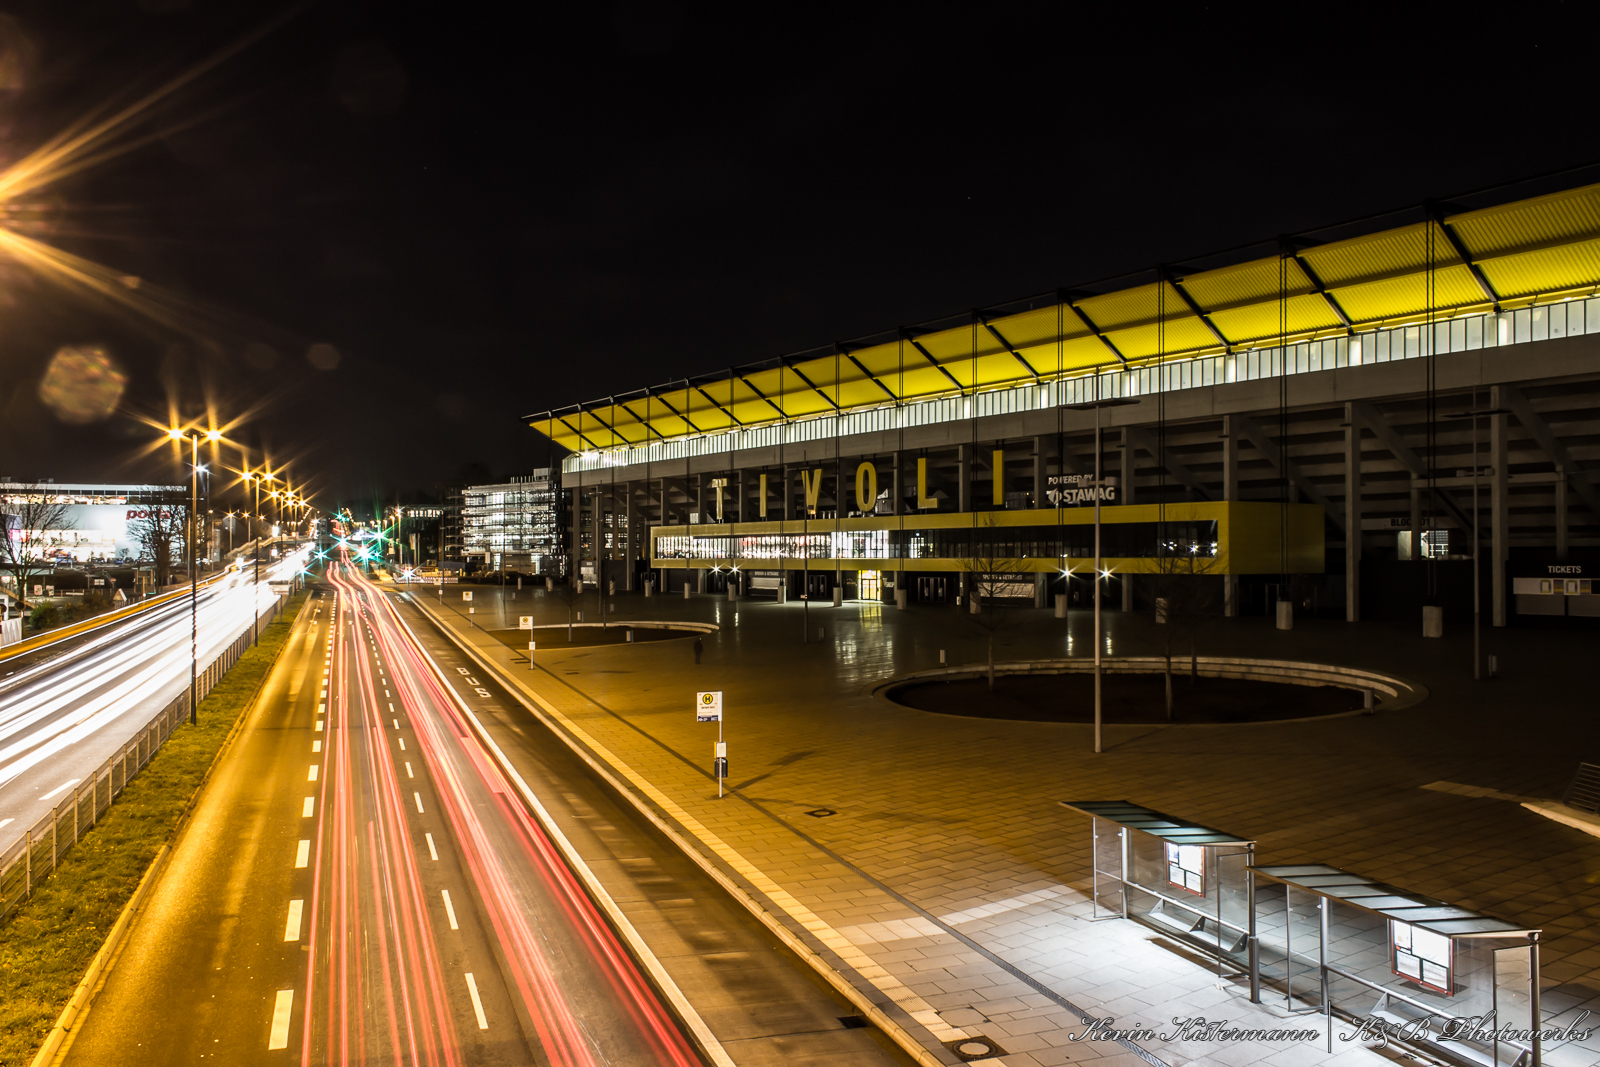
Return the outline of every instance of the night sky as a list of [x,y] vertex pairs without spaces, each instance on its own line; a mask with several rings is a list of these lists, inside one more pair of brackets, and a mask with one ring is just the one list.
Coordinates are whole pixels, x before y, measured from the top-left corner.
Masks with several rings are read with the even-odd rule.
[[[324,507],[427,493],[457,477],[500,479],[545,463],[546,443],[517,418],[529,412],[831,342],[1600,158],[1591,98],[1596,7],[1530,3],[1475,21],[1468,6],[972,5],[435,4],[328,2],[293,7],[218,0],[50,1],[0,7],[0,164],[9,165],[99,107],[120,107],[254,34],[256,38],[103,143],[111,156],[4,202],[4,224],[125,277],[117,302],[0,254],[0,475],[70,481],[179,479],[171,453],[147,447],[170,412],[242,421],[232,435],[291,468]],[[105,355],[64,364],[68,394],[81,367],[115,365],[128,384],[111,414],[41,399],[41,379],[62,347]]]

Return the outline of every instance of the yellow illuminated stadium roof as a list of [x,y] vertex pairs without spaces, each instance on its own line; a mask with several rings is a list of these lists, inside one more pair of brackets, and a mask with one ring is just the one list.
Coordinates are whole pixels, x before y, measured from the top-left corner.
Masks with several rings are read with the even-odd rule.
[[1453,210],[1443,205],[1412,210],[1410,224],[1347,237],[1334,232],[1283,238],[1270,255],[1208,268],[1169,266],[1109,283],[1062,291],[954,319],[769,360],[525,417],[530,425],[572,451],[603,449],[897,403],[1044,381],[1115,365],[1206,355],[1395,325],[1424,318],[1504,309],[1600,289],[1600,184],[1472,210]]

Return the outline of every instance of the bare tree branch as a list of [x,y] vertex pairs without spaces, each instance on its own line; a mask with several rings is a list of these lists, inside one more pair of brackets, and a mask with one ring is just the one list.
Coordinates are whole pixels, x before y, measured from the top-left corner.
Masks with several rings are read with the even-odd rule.
[[63,544],[62,532],[72,529],[68,499],[58,495],[51,486],[35,483],[24,483],[8,489],[0,499],[0,526],[6,535],[0,541],[0,565],[10,573],[15,582],[17,597],[21,606],[26,608],[28,592],[34,578],[53,568],[50,550]]

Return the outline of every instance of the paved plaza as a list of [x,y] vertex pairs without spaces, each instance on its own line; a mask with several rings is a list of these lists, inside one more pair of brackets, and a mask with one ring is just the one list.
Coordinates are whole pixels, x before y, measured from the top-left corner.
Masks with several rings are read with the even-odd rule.
[[[1593,681],[1593,633],[1486,629],[1485,649],[1498,654],[1499,678],[1473,682],[1470,631],[1456,625],[1439,641],[1398,623],[1303,620],[1286,632],[1259,618],[1215,619],[1198,634],[1199,654],[1297,660],[1381,670],[1427,687],[1430,697],[1410,709],[1304,722],[1222,726],[1109,726],[1100,756],[1086,725],[963,718],[904,709],[871,692],[884,679],[950,663],[981,662],[986,634],[955,609],[850,603],[838,608],[714,598],[614,596],[615,621],[680,620],[714,624],[697,667],[689,639],[539,652],[537,671],[481,627],[566,621],[567,606],[554,596],[477,586],[470,622],[456,587],[413,592],[690,843],[896,1019],[939,1062],[957,1062],[946,1044],[981,1035],[997,1045],[1006,1066],[1089,1061],[1248,1064],[1376,1063],[1382,1054],[1352,1042],[1311,1042],[1075,1041],[1085,1015],[1168,1031],[1172,1018],[1202,1016],[1250,1028],[1317,1026],[1317,1017],[1287,1015],[1280,993],[1252,1006],[1243,979],[1131,921],[1090,921],[1090,820],[1059,805],[1061,800],[1124,799],[1257,841],[1257,863],[1323,862],[1543,930],[1543,1011],[1549,1026],[1600,1007],[1600,839],[1532,812],[1521,801],[1559,799],[1580,760],[1596,759],[1599,692]],[[1029,608],[997,636],[997,660],[1092,656],[1092,616],[1076,611],[1068,621]],[[724,691],[731,794],[719,801],[710,770],[716,727],[694,722],[695,691]],[[1159,650],[1162,631],[1147,614],[1105,613],[1108,655],[1149,655]],[[1575,1067],[1600,1061],[1600,1038],[1547,1050],[1546,1063]],[[581,607],[596,621],[594,594]]]

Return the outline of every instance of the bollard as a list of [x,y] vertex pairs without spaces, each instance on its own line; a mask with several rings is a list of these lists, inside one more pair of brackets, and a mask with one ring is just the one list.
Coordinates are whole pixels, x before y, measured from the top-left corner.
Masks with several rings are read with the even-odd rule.
[[832,591],[832,607],[842,607],[842,587],[836,585]]
[[897,610],[906,610],[908,601],[908,590],[904,588],[896,588],[895,593],[895,602]]
[[627,635],[626,639],[628,643],[634,643],[634,631],[631,627],[626,631]]
[[1423,610],[1423,637],[1428,638],[1443,638],[1443,610],[1441,605],[1424,605]]
[[609,580],[608,585],[608,595],[614,596],[616,591],[616,585],[615,580]]
[[1293,630],[1293,605],[1292,601],[1279,599],[1276,604],[1276,628],[1282,630]]
[[644,584],[644,597],[649,598],[653,596],[653,588],[654,584],[653,580],[647,580]]
[[1497,661],[1498,657],[1494,654],[1487,655],[1487,673],[1489,678],[1493,678],[1497,677],[1497,673],[1498,665]]
[[1059,619],[1063,619],[1067,618],[1067,610],[1068,598],[1066,593],[1056,595],[1055,599],[1054,610],[1055,617]]
[[947,655],[946,650],[941,648],[939,651],[939,662],[942,666],[947,664]]
[[577,621],[581,624],[584,620],[584,613],[581,609],[577,613]]
[[690,586],[686,583],[683,589],[683,599],[690,599],[692,594]]
[[730,583],[727,587],[727,601],[737,601],[737,585]]
[[1373,714],[1375,711],[1375,690],[1369,687],[1363,690],[1363,709],[1366,714]]

